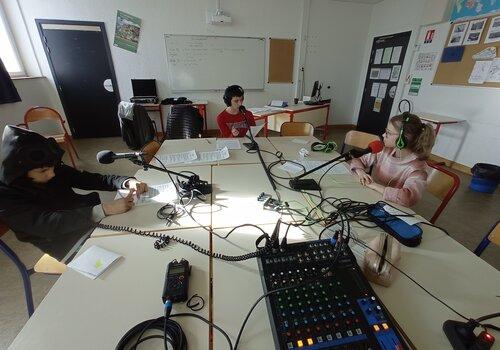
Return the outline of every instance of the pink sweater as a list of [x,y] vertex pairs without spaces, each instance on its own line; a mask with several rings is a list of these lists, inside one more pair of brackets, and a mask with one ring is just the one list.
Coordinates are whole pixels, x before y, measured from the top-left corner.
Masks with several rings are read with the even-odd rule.
[[361,157],[350,162],[351,170],[362,169],[366,171],[374,164],[371,176],[375,182],[386,187],[383,194],[383,199],[390,201],[409,207],[417,203],[421,198],[426,185],[428,173],[428,167],[425,161],[417,159],[416,155],[412,154],[404,158],[395,158],[395,149],[385,147],[382,152],[375,154],[368,154]]

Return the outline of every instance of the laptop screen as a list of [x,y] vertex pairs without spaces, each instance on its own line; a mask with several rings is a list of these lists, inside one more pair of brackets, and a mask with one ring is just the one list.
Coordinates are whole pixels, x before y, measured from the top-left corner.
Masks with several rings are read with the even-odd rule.
[[153,96],[157,97],[156,83],[156,79],[131,79],[134,97],[143,96]]

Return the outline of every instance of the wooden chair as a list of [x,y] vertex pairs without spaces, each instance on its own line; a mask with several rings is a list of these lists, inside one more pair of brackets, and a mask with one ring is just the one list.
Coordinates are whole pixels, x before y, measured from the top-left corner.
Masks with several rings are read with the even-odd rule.
[[347,145],[353,147],[362,149],[367,148],[369,143],[376,140],[380,140],[380,137],[377,135],[367,133],[355,130],[352,130],[348,132],[347,131],[340,153],[344,153],[345,146]]
[[29,130],[29,123],[36,122],[42,120],[52,120],[60,124],[61,134],[49,135],[43,135],[46,137],[52,137],[60,144],[64,144],[64,146],[67,150],[72,164],[75,169],[76,167],[75,161],[72,153],[78,158],[80,158],[72,141],[71,137],[68,133],[65,126],[65,122],[61,116],[57,111],[53,109],[48,107],[43,107],[37,106],[31,108],[25,113],[24,118],[24,126]]
[[314,134],[314,128],[312,124],[305,122],[286,122],[281,125],[280,132],[280,136],[313,136]]
[[142,147],[141,151],[144,152],[144,160],[149,164],[157,152],[161,145],[162,144],[157,141],[154,140],[147,143],[147,144]]
[[66,265],[58,261],[47,254],[44,254],[40,260],[35,264],[34,268],[28,269],[18,256],[1,238],[9,229],[6,224],[0,221],[0,249],[17,267],[21,275],[24,287],[27,307],[29,318],[34,313],[34,307],[30,277],[34,272],[50,274],[62,274],[66,269]]
[[478,256],[480,256],[487,246],[492,242],[498,246],[500,246],[500,220],[498,220],[494,226],[493,224],[493,226],[480,243],[474,251],[474,253]]
[[437,198],[441,200],[441,203],[430,220],[433,225],[439,216],[455,193],[459,187],[460,183],[460,179],[457,175],[438,164],[428,161],[427,162],[428,166],[432,168],[432,169],[427,179],[427,191]]

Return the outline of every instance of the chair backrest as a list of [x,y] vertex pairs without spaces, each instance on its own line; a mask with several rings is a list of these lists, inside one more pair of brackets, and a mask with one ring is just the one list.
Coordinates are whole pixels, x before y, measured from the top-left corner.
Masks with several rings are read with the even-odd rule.
[[437,198],[441,200],[441,205],[437,209],[430,221],[431,223],[435,223],[438,217],[446,206],[457,190],[460,184],[460,178],[454,173],[435,163],[428,161],[427,163],[431,170],[427,179],[427,191]]
[[280,132],[280,136],[313,136],[314,134],[314,128],[312,124],[307,122],[285,122],[281,125]]
[[157,152],[161,145],[158,141],[154,140],[145,144],[141,150],[143,153],[144,151],[144,160],[149,164],[153,158],[153,157]]
[[65,122],[60,114],[55,110],[51,108],[47,107],[36,106],[31,108],[27,110],[24,116],[24,123],[27,129],[29,129],[29,123],[37,122],[43,120],[52,120],[58,123],[60,127],[64,134],[68,134],[68,133],[64,125]]
[[346,134],[343,145],[340,153],[343,153],[346,145],[349,146],[364,149],[368,147],[369,143],[373,141],[380,140],[380,136],[355,130],[351,130]]
[[176,139],[199,138],[201,135],[203,128],[203,120],[197,108],[190,105],[173,105],[167,119],[166,132],[166,139]]
[[480,256],[485,249],[489,244],[491,242],[492,242],[498,246],[500,246],[500,220],[498,220],[493,226],[480,243],[474,251],[474,253],[478,256]]

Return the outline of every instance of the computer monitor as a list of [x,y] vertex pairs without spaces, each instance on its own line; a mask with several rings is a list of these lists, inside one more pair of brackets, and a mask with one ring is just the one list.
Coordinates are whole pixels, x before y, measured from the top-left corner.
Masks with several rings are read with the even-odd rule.
[[133,96],[136,97],[157,97],[156,80],[154,79],[131,79],[133,92]]

